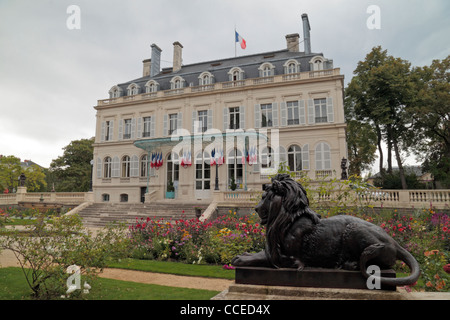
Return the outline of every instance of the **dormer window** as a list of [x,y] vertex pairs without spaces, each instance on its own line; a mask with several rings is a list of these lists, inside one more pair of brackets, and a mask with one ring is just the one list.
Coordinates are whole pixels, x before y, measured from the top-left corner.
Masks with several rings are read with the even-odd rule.
[[244,78],[244,72],[241,68],[237,67],[233,67],[228,73],[229,77],[229,81],[236,81],[243,80]]
[[313,57],[310,61],[311,69],[311,71],[317,71],[324,70],[324,63],[325,59],[324,58],[320,56],[315,56],[317,57]]
[[136,95],[140,93],[140,86],[137,84],[134,83],[130,84],[127,88],[127,95],[129,96]]
[[284,66],[284,73],[286,74],[290,74],[299,73],[300,71],[300,63],[293,59],[289,59],[283,66]]
[[198,77],[199,79],[199,85],[201,86],[208,85],[212,84],[214,80],[214,76],[209,72],[204,72]]
[[116,85],[111,88],[109,92],[110,99],[121,97],[123,92],[123,89]]
[[158,91],[159,89],[159,83],[153,80],[151,80],[147,82],[145,86],[146,90],[146,93],[153,93]]
[[177,77],[172,78],[171,83],[171,89],[180,89],[184,87],[185,80],[181,77],[179,76],[175,76]]
[[260,77],[269,77],[274,75],[274,72],[275,68],[272,64],[267,62],[267,63],[262,64],[258,69],[259,69]]

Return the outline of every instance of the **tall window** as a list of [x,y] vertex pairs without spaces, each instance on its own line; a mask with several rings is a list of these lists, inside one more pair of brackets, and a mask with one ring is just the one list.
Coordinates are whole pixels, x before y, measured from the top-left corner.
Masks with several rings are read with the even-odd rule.
[[297,72],[297,65],[293,62],[292,62],[288,64],[287,68],[287,72],[288,74],[292,74]]
[[152,118],[150,117],[144,117],[143,120],[143,131],[142,136],[145,137],[150,137],[151,135],[151,122]]
[[239,129],[240,127],[240,108],[238,107],[232,107],[230,108],[229,109],[229,129]]
[[195,186],[196,190],[210,190],[210,163],[209,165],[210,155],[206,152],[202,153],[197,154],[195,164]]
[[316,170],[330,170],[331,168],[331,159],[330,146],[326,143],[322,142],[317,145],[315,150],[316,164]]
[[122,177],[127,178],[131,177],[130,176],[130,167],[131,163],[130,158],[129,156],[124,156],[122,159]]
[[292,171],[301,171],[302,169],[302,156],[301,149],[298,145],[294,145],[288,148],[288,160],[289,170]]
[[123,139],[130,139],[131,137],[132,120],[130,119],[125,119],[124,122],[124,130]]
[[177,123],[178,118],[176,113],[174,114],[170,114],[169,117],[169,129],[168,134],[171,135],[177,128]]
[[288,125],[298,125],[299,123],[299,108],[298,101],[294,101],[290,102],[287,102],[287,107]]
[[111,178],[112,166],[112,161],[110,157],[106,157],[104,160],[104,178]]
[[273,152],[272,148],[270,147],[265,147],[261,152],[261,167],[264,168],[269,168],[272,166]]
[[201,110],[203,111],[198,111],[198,121],[200,122],[200,126],[202,131],[203,132],[207,131],[208,127],[208,111],[206,110]]
[[111,121],[106,121],[105,128],[105,141],[109,141],[112,140],[112,130],[113,122]]
[[233,150],[229,152],[228,157],[227,163],[228,165],[228,188],[231,188],[231,183],[234,179],[234,181],[238,189],[242,185],[243,181],[243,166],[242,155],[241,151],[237,149],[233,149]]
[[320,99],[314,99],[315,117],[315,123],[322,123],[327,122],[327,110],[326,99],[324,98]]
[[140,163],[140,177],[147,177],[148,163],[148,157],[147,155],[143,155],[141,158]]
[[272,104],[261,104],[261,127],[272,127],[273,123],[272,114]]

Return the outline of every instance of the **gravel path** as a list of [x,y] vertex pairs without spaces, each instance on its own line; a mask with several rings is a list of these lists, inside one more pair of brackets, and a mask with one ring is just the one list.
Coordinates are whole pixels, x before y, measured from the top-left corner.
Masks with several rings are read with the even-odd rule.
[[[167,274],[138,271],[110,268],[112,269],[106,269],[98,276],[105,278],[128,281],[150,284],[154,284],[166,286],[190,288],[195,289],[200,289],[218,291],[222,291],[228,289],[230,285],[235,282],[232,280],[197,277],[181,276]],[[8,250],[3,250],[0,255],[0,267],[20,267],[12,251]]]

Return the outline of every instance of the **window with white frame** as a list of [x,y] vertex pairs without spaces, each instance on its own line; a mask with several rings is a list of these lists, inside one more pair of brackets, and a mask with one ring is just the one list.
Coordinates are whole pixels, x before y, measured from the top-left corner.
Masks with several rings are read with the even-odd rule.
[[124,128],[123,139],[131,139],[132,131],[132,119],[125,119],[123,122]]
[[266,77],[273,76],[274,74],[274,66],[270,63],[263,63],[259,68],[260,73],[260,77]]
[[273,157],[273,151],[271,147],[264,147],[261,152],[261,167],[264,168],[268,168],[272,167]]
[[239,129],[240,127],[240,107],[230,107],[229,110],[229,129]]
[[112,87],[109,92],[110,98],[110,99],[114,98],[118,98],[118,97],[122,96],[123,89],[116,85]]
[[327,114],[327,105],[326,98],[323,98],[319,99],[314,99],[314,107],[315,119],[315,123],[324,123],[328,121]]
[[105,124],[105,129],[104,133],[105,141],[109,141],[112,140],[112,136],[113,132],[112,133],[113,127],[113,121],[106,121]]
[[233,68],[228,72],[229,77],[229,81],[236,81],[243,80],[244,78],[244,72],[241,68],[237,67]]
[[206,110],[201,110],[203,111],[198,111],[198,120],[200,123],[201,132],[203,132],[207,131],[208,127],[208,111]]
[[148,163],[148,155],[143,155],[140,160],[140,177],[147,177]]
[[284,73],[286,74],[290,74],[299,73],[300,71],[300,64],[295,60],[294,59],[290,59],[283,65],[284,67]]
[[129,156],[127,155],[122,158],[122,175],[120,175],[124,178],[128,178],[130,177],[130,173],[131,161]]
[[297,101],[291,101],[286,103],[287,113],[287,124],[290,125],[297,125],[300,123],[299,118],[299,102]]
[[128,89],[128,93],[129,97],[131,95],[135,95],[139,94],[140,88],[140,86],[134,83],[133,83],[129,85],[127,89]]
[[207,72],[203,72],[199,77],[199,84],[200,86],[209,85],[213,83],[213,75],[211,73]]
[[142,137],[150,137],[151,135],[151,133],[152,117],[144,117],[143,120],[143,126]]
[[169,127],[168,134],[171,135],[177,128],[178,118],[178,114],[176,113],[174,114],[169,114]]
[[146,93],[153,93],[158,91],[159,85],[156,81],[152,80],[151,80],[147,82],[145,86],[146,88]]
[[302,169],[302,152],[301,148],[297,145],[293,145],[288,148],[288,162],[289,170],[292,171],[301,171]]
[[273,125],[272,105],[273,104],[261,104],[260,109],[261,107],[261,127],[272,127]]
[[110,157],[106,157],[104,160],[104,172],[103,177],[106,178],[111,178],[112,168],[112,159]]

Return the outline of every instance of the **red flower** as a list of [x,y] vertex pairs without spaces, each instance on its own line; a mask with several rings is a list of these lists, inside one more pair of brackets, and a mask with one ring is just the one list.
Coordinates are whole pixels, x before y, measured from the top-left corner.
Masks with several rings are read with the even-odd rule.
[[450,264],[447,264],[446,266],[445,264],[443,268],[446,273],[450,273]]

